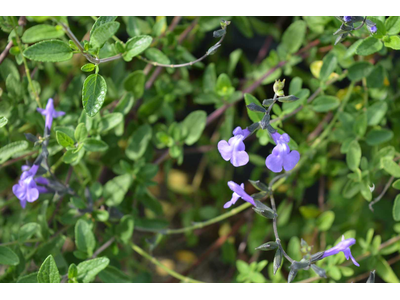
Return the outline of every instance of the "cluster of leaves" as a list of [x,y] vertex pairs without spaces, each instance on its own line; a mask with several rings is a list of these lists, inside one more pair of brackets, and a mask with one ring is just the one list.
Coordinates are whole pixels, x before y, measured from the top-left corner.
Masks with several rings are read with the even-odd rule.
[[[0,17],[0,50],[12,43],[9,54],[0,64],[0,282],[143,282],[168,280],[164,274],[135,253],[132,247],[134,243],[153,253],[155,258],[174,260],[180,269],[189,267],[204,250],[205,246],[224,236],[225,242],[203,261],[204,275],[190,275],[198,279],[211,278],[215,281],[262,282],[286,282],[289,275],[299,281],[318,275],[328,276],[315,281],[342,282],[376,268],[377,281],[398,282],[400,270],[395,258],[400,254],[400,218],[399,115],[400,109],[398,71],[400,63],[395,54],[400,28],[400,17],[368,17],[379,29],[372,36],[365,27],[353,32],[342,44],[334,45],[336,38],[333,34],[342,22],[333,17],[304,17],[287,18],[283,25],[274,18],[223,17],[232,22],[221,22],[221,17],[206,17],[173,19],[165,17],[28,17],[20,23],[17,17]],[[245,145],[251,149],[249,166],[235,171],[222,160],[216,149],[217,140],[230,138],[235,126],[248,126],[248,118],[282,134],[284,128],[291,138],[289,146],[301,153],[302,160],[290,176],[278,182],[274,193],[277,204],[277,224],[282,246],[295,261],[301,263],[304,255],[307,264],[290,267],[274,243],[264,247],[276,251],[258,252],[256,248],[269,242],[264,238],[273,236],[272,219],[276,214],[267,205],[258,201],[254,216],[248,219],[241,209],[230,211],[228,220],[222,207],[231,196],[226,184],[228,180],[264,179],[246,186],[259,200],[270,193],[268,185],[275,175],[265,169],[265,158],[272,144],[267,130],[259,130]],[[41,151],[37,144],[48,139],[50,171],[62,182],[67,182],[73,193],[67,195],[45,194],[22,210],[11,189],[20,177],[22,165],[34,160]],[[310,264],[312,255],[335,245],[344,232],[345,238],[355,237],[358,243],[351,248],[354,257],[363,256],[360,269],[348,266],[342,253]],[[50,136],[41,137],[45,121],[35,108],[44,105],[51,96],[57,109],[67,112],[65,116],[55,119]],[[272,85],[279,78],[286,79],[285,95],[274,100],[283,102],[271,107]],[[270,50],[255,59],[265,39],[269,39]],[[368,205],[382,193],[371,212]],[[224,278],[232,268],[238,272],[231,278]],[[207,267],[207,259],[219,268]],[[169,233],[184,233],[183,239]],[[238,229],[233,226],[238,222],[245,224]],[[269,120],[263,119],[270,107]],[[213,36],[224,41],[215,44]],[[200,235],[192,228],[203,228]],[[313,246],[306,246],[298,237]],[[248,247],[239,246],[245,240]],[[27,142],[24,134],[31,134]],[[182,68],[170,67],[185,64]]]

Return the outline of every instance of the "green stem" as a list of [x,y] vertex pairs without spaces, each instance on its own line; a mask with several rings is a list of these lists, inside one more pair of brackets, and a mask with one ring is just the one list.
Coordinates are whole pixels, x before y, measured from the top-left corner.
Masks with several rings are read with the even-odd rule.
[[141,248],[134,244],[133,243],[132,248],[132,249],[140,255],[161,268],[167,272],[167,273],[183,282],[190,283],[203,283],[203,282],[192,279],[193,278],[186,277],[168,268],[155,258],[151,256],[147,253]]
[[[34,94],[34,98],[37,103],[39,108],[42,108],[39,97],[33,84],[31,77],[30,71],[28,66],[27,61],[24,55],[22,54],[21,54],[23,61],[25,69],[26,77],[27,75],[28,82],[33,94]],[[22,43],[18,34],[17,25],[14,30],[18,45],[18,46],[20,49],[21,52],[23,49]]]

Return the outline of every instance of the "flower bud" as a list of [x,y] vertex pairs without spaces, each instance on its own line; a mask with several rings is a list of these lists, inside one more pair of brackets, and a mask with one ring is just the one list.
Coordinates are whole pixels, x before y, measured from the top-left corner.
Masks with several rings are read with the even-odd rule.
[[[274,92],[278,94],[278,97],[279,96],[283,96],[283,91],[282,91],[285,85],[285,78],[283,81],[277,80],[275,82],[273,86],[273,88]],[[279,95],[278,92],[280,92],[281,90],[281,95]]]

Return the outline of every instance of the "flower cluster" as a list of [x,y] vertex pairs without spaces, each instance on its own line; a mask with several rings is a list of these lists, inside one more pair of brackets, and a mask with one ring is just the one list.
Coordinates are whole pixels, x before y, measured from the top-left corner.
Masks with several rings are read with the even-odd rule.
[[[249,161],[249,156],[245,148],[244,140],[258,129],[267,130],[272,139],[276,145],[273,149],[271,154],[267,156],[265,164],[268,169],[275,173],[281,172],[282,170],[289,171],[295,167],[300,158],[299,152],[295,150],[291,151],[288,145],[290,138],[288,134],[279,134],[270,124],[270,112],[272,107],[277,101],[282,102],[289,102],[298,100],[298,98],[291,96],[285,96],[283,89],[285,84],[285,80],[282,81],[278,80],[273,84],[273,89],[275,94],[273,99],[267,99],[263,101],[263,107],[253,103],[247,106],[249,110],[265,114],[260,122],[253,124],[247,128],[236,127],[233,131],[233,136],[228,141],[224,140],[219,141],[218,146],[218,150],[225,161],[230,161],[234,167],[238,167],[246,165]],[[234,193],[231,200],[226,203],[224,207],[227,208],[234,204],[240,198],[254,205],[254,199],[244,192],[244,184],[239,185],[231,181],[227,183]],[[268,110],[264,108],[269,106]]]
[[[21,167],[23,172],[18,183],[13,186],[13,192],[20,201],[22,208],[25,208],[27,202],[32,202],[36,201],[41,193],[47,193],[51,190],[48,187],[49,183],[49,179],[37,175],[42,161],[43,161],[43,156],[47,155],[47,148],[46,151],[42,151],[41,155],[36,159],[32,167],[25,165]],[[49,135],[52,125],[53,119],[61,116],[65,115],[65,112],[54,110],[54,104],[53,99],[50,98],[47,104],[45,109],[38,108],[37,111],[46,117],[44,135]],[[46,141],[43,146],[46,147],[47,145]]]

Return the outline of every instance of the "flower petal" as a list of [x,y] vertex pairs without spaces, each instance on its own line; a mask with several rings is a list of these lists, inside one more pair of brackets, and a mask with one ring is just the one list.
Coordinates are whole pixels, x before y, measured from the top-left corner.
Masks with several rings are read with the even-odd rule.
[[25,197],[25,189],[19,184],[15,184],[12,189],[14,194],[18,199],[23,200]]
[[232,148],[228,143],[228,142],[224,140],[220,140],[218,144],[218,150],[220,153],[222,157],[225,161],[229,161],[231,159],[232,155]]
[[27,201],[29,202],[33,202],[37,200],[39,196],[39,192],[37,188],[32,188],[27,191]]
[[271,154],[266,158],[266,164],[267,168],[271,170],[273,172],[278,173],[282,171],[283,160],[282,157],[283,156]]
[[246,151],[233,151],[232,154],[231,162],[233,166],[238,167],[246,165],[249,161],[249,156]]
[[294,150],[288,154],[284,156],[283,165],[283,166],[286,171],[290,171],[291,170],[295,167],[298,162],[300,158],[300,155],[298,151]]

